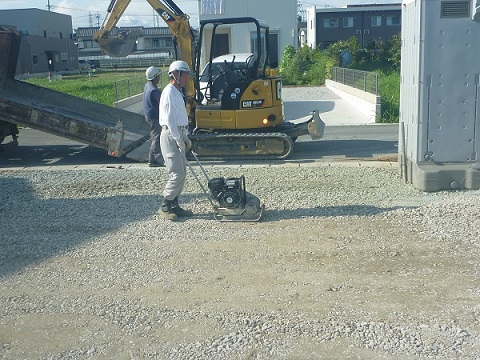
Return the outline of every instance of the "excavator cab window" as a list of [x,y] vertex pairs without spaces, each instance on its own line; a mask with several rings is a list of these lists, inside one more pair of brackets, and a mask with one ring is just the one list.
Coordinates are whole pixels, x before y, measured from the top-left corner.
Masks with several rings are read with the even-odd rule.
[[[196,54],[196,62],[195,66],[196,70],[200,75],[198,80],[200,91],[203,96],[203,103],[209,103],[221,100],[225,88],[231,84],[249,83],[265,75],[265,65],[268,59],[268,27],[265,25],[261,25],[257,19],[249,17],[242,18],[232,18],[208,20],[201,21],[200,33],[200,37]],[[237,25],[245,26],[250,29],[250,53],[235,53],[214,57],[214,54],[221,50],[217,48],[218,43],[215,38],[216,34],[223,34],[225,30]],[[200,73],[200,61],[206,59],[207,63]],[[201,54],[204,49],[202,47],[205,43],[210,44],[204,48],[210,51],[205,54]],[[254,30],[251,29],[253,24]]]
[[249,82],[258,78],[258,71],[255,66],[255,62],[256,54],[248,53],[240,53],[238,54],[230,54],[221,56],[216,58],[205,66],[199,78],[200,89],[204,97],[204,103],[216,100],[220,100],[224,89],[229,84],[243,82]]

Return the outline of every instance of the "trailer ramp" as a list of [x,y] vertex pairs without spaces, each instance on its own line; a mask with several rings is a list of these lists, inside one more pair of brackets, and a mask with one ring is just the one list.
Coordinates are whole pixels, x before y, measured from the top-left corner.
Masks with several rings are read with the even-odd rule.
[[0,28],[0,120],[46,132],[100,148],[105,149],[109,155],[117,157],[124,156],[146,142],[149,138],[150,128],[142,115],[122,110],[23,82],[14,79],[20,41],[20,35],[12,30]]

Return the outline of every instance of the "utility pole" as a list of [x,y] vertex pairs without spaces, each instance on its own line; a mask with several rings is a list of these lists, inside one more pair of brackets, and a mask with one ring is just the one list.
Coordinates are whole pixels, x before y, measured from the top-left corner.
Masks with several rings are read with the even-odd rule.
[[97,10],[97,14],[96,12],[95,17],[97,21],[97,27],[100,28],[100,14]]
[[48,4],[47,7],[48,11],[52,11],[51,10],[50,0],[48,0]]

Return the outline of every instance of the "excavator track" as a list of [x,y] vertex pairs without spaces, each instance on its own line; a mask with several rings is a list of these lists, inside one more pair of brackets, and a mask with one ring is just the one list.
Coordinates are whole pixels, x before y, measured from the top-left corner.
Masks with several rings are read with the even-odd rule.
[[238,160],[243,159],[283,159],[289,156],[293,149],[293,141],[291,137],[283,133],[205,133],[201,134],[196,134],[189,136],[192,141],[192,149],[200,158],[219,159],[234,159]]

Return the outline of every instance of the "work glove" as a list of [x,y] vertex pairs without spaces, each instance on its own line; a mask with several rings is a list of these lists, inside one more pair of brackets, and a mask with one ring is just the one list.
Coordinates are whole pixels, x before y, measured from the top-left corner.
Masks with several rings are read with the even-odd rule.
[[182,151],[180,152],[186,153],[185,150],[186,150],[186,146],[185,142],[184,142],[181,140],[176,140],[176,141],[178,148]]
[[191,140],[187,137],[186,136],[185,144],[186,148],[186,152],[189,152],[192,146],[192,144]]

